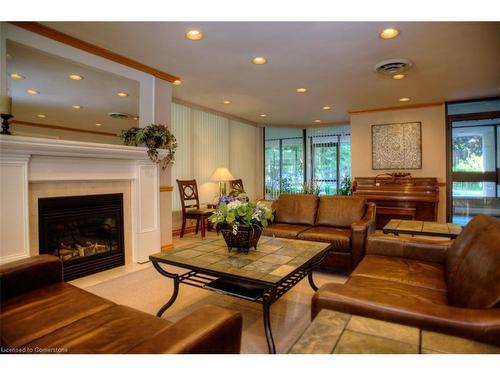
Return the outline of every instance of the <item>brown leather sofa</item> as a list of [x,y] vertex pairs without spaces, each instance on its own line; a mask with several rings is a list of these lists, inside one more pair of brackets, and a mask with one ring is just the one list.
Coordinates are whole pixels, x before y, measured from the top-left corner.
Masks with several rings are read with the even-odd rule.
[[0,321],[2,353],[239,353],[241,340],[242,318],[240,313],[215,306],[205,306],[175,323],[170,322],[125,306],[121,306],[71,285],[62,281],[62,264],[59,258],[49,255],[42,255],[13,262],[0,267],[1,301]]
[[492,217],[484,216],[476,216],[453,242],[437,243],[433,241],[382,235],[374,235],[369,238],[365,257],[345,284],[325,284],[314,295],[312,301],[312,318],[323,308],[400,323],[449,334],[468,337],[500,346],[500,221]]
[[351,271],[360,262],[364,255],[364,250],[367,236],[375,230],[375,204],[366,202],[362,197],[338,196],[320,196],[301,194],[281,194],[279,198],[273,205],[275,219],[273,223],[264,229],[263,234],[269,236],[307,240],[331,243],[332,249],[321,267]]

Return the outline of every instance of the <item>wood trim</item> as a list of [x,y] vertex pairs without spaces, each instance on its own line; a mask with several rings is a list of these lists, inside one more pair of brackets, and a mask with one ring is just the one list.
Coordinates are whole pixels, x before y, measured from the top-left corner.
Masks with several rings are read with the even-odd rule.
[[492,171],[488,172],[452,172],[452,182],[480,182],[484,181],[491,182],[497,182],[497,171]]
[[37,22],[9,22],[13,25],[48,38],[93,54],[107,59],[154,76],[158,78],[169,82],[173,82],[179,78],[170,74],[126,57],[111,51],[66,34],[44,25]]
[[[190,227],[186,227],[185,230],[184,234],[195,233],[195,226],[188,226]],[[172,232],[172,236],[176,237],[179,236],[180,236],[181,229],[180,228],[178,229],[174,229]]]
[[173,190],[173,186],[167,185],[162,185],[164,186],[160,186],[160,192],[172,192]]
[[173,97],[171,102],[178,104],[186,106],[191,108],[210,113],[223,117],[227,119],[236,121],[240,122],[256,127],[266,126],[261,124],[245,119],[235,116],[216,110],[200,105],[193,103],[177,98]]
[[166,244],[161,246],[161,252],[166,252],[173,249],[174,248],[174,244],[172,243],[170,244]]
[[47,128],[53,129],[60,130],[70,131],[83,133],[96,134],[100,135],[117,137],[117,134],[108,132],[104,132],[82,129],[72,128],[63,126],[47,124],[43,124],[25,121],[19,120],[13,120],[9,123],[12,124],[16,124],[36,127]]
[[440,106],[445,104],[445,102],[433,102],[431,103],[413,104],[407,105],[387,107],[369,109],[351,110],[347,112],[350,114],[355,114],[375,112],[402,110],[421,108],[437,106]]

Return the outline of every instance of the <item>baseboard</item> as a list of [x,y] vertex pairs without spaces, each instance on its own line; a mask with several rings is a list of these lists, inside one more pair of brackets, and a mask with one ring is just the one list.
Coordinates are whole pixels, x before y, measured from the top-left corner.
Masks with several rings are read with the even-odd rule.
[[[195,233],[196,226],[190,226],[190,227],[186,227],[184,233],[185,234],[191,233]],[[172,236],[180,236],[181,229],[180,228],[172,231]]]
[[174,244],[172,243],[170,244],[166,244],[161,246],[161,252],[166,252],[173,249],[174,248]]

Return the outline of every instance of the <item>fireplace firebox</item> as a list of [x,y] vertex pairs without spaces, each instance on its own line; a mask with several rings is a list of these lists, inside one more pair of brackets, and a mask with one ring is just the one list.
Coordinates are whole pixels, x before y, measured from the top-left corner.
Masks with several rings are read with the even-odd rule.
[[47,198],[40,198],[38,202],[39,234],[39,254],[50,254],[58,256],[63,261],[64,269],[64,278],[67,281],[125,264],[124,247],[123,220],[123,194],[107,194],[103,195],[70,196]]

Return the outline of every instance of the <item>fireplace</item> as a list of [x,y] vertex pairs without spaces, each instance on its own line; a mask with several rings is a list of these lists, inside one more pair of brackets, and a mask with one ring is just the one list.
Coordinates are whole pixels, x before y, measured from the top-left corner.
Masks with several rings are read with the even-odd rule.
[[50,254],[58,256],[63,262],[64,268],[64,277],[66,281],[122,265],[125,263],[124,248],[123,219],[123,194],[116,194],[72,196],[49,198],[39,198],[38,203],[39,233],[39,254]]

